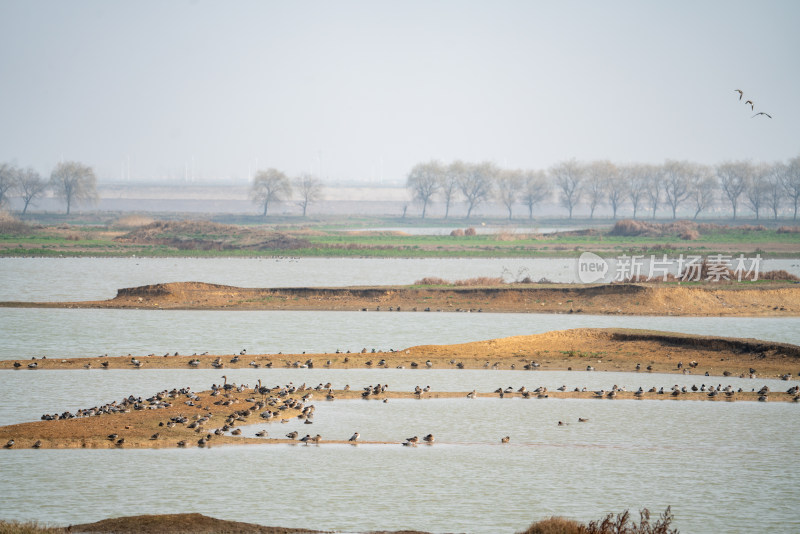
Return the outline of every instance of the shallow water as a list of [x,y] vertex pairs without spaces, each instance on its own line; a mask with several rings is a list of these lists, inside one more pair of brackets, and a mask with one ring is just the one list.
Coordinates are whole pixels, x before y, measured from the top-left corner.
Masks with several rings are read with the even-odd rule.
[[[220,518],[264,524],[355,531],[416,528],[433,532],[510,533],[553,514],[591,521],[611,512],[648,507],[656,515],[671,505],[681,532],[800,532],[800,491],[793,470],[800,457],[793,431],[800,405],[791,403],[496,399],[464,399],[318,402],[314,425],[301,426],[298,421],[265,427],[277,437],[293,429],[342,440],[359,430],[363,439],[394,441],[431,432],[438,436],[436,445],[411,448],[394,445],[245,446],[178,450],[0,450],[0,518],[69,524],[133,514],[197,512]],[[579,327],[628,327],[773,340],[800,344],[800,318],[707,318],[508,314],[0,309],[0,359],[191,352],[233,353],[326,352],[453,343]],[[434,391],[492,391],[498,387],[585,387],[590,388],[722,384],[752,390],[765,384],[782,391],[798,382],[645,373],[374,369],[299,369],[9,371],[0,373],[0,425],[39,419],[41,414],[77,409],[181,386],[204,391],[226,374],[233,382],[270,385],[331,382],[336,387],[383,383],[398,391],[429,384]],[[459,279],[478,276],[547,277],[557,282],[575,279],[575,260],[518,260],[138,259],[1,259],[0,300],[78,300],[112,298],[118,288],[161,282],[194,280],[248,287],[411,283],[425,276]],[[799,270],[796,259],[769,267]],[[511,435],[511,444],[499,445],[503,435]],[[251,436],[262,426],[250,426],[244,432]]]
[[187,354],[209,352],[213,354],[233,354],[245,349],[251,354],[272,353],[331,353],[337,350],[356,352],[364,348],[389,351],[427,344],[450,344],[582,327],[615,327],[649,329],[734,337],[750,337],[767,340],[800,344],[800,317],[778,318],[653,317],[534,314],[390,312],[266,311],[210,311],[0,308],[0,329],[3,339],[0,349],[0,359],[29,359],[33,357],[68,357],[108,355],[138,355],[174,353]]
[[[545,278],[553,282],[570,283],[579,281],[576,258],[429,258],[423,259],[377,258],[126,258],[0,258],[0,301],[65,301],[113,299],[118,289],[159,283],[194,281],[246,287],[340,286],[410,284],[425,277],[438,277],[452,281],[480,277],[501,277],[507,281],[523,280],[526,276],[535,281]],[[786,260],[762,260],[761,271],[783,269],[800,277],[800,259]]]
[[[388,403],[349,400],[318,404],[312,433],[340,439],[358,429],[364,439],[398,439],[433,432],[438,444],[411,448],[394,445],[245,446],[179,450],[9,450],[0,454],[3,518],[31,519],[65,524],[140,513],[199,512],[217,517],[274,525],[355,531],[414,528],[438,532],[511,533],[549,515],[563,515],[587,521],[608,513],[647,506],[656,514],[671,504],[676,517],[675,526],[683,532],[704,532],[721,528],[735,532],[796,532],[800,526],[796,506],[800,493],[790,467],[800,461],[800,451],[784,424],[797,418],[796,404],[573,400],[446,399],[415,401],[393,400]],[[587,416],[590,422],[557,427],[557,420],[574,421]],[[283,433],[295,425],[277,425],[269,430]],[[512,437],[508,446],[498,443],[504,434]],[[266,500],[269,506],[251,504]]]

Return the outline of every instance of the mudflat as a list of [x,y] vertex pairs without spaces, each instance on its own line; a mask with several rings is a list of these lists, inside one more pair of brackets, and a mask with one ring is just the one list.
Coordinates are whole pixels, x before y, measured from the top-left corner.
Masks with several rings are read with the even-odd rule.
[[[0,362],[0,368],[15,372],[34,372],[38,369],[87,369],[92,373],[112,368],[136,370],[143,368],[309,368],[400,367],[408,369],[444,368],[456,370],[465,368],[530,370],[529,381],[535,381],[536,370],[574,370],[652,372],[787,379],[800,373],[800,346],[743,339],[709,337],[625,329],[578,329],[452,345],[425,345],[392,352],[373,352],[289,355],[178,355],[102,358],[48,359]],[[88,407],[76,414],[52,414],[39,421],[0,427],[0,440],[9,448],[141,448],[186,447],[263,443],[297,443],[298,436],[285,436],[277,423],[295,418],[313,418],[312,403],[347,399],[386,400],[394,398],[432,399],[437,398],[513,397],[532,399],[593,398],[600,400],[674,400],[799,402],[798,391],[755,391],[762,386],[755,381],[751,391],[733,390],[714,391],[689,389],[628,391],[621,389],[597,392],[580,388],[550,391],[544,389],[458,392],[422,390],[394,391],[389,388],[369,389],[360,384],[334,391],[329,383],[313,387],[252,384],[227,384],[227,380],[202,392],[176,388],[155,393],[147,399],[122,395],[120,400],[102,407]],[[269,437],[242,437],[237,430],[239,426],[270,422]],[[310,436],[304,444],[348,443],[347,436]]]
[[0,307],[99,308],[143,309],[301,310],[359,311],[370,312],[503,312],[526,313],[571,313],[625,315],[718,316],[800,316],[800,284],[781,281],[773,282],[686,285],[678,283],[638,283],[585,285],[581,284],[507,284],[486,287],[432,286],[380,286],[358,287],[245,288],[196,282],[167,283],[119,289],[116,298],[100,301],[62,302],[0,302]]

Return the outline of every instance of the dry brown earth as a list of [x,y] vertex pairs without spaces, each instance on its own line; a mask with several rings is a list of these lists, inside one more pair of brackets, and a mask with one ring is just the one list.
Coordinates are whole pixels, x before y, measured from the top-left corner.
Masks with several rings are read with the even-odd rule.
[[121,289],[115,298],[101,301],[37,303],[21,302],[1,302],[2,307],[132,308],[139,309],[316,310],[403,312],[414,311],[572,313],[597,314],[697,316],[800,316],[800,284],[780,282],[689,285],[671,284],[608,284],[594,285],[562,284],[558,285],[518,284],[489,287],[437,287],[391,286],[328,288],[244,288],[195,282],[180,282]]

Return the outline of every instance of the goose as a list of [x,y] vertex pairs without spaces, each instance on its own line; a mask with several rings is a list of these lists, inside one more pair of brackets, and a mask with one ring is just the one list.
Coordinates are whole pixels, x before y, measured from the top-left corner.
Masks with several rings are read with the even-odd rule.
[[414,446],[418,443],[419,439],[418,436],[414,436],[410,438],[406,438],[406,441],[404,445],[407,445]]

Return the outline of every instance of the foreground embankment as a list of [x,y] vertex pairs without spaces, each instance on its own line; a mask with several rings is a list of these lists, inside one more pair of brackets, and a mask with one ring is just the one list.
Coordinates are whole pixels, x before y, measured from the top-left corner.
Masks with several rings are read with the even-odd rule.
[[265,288],[244,288],[195,282],[179,282],[120,289],[115,298],[103,301],[33,303],[29,302],[1,302],[2,307],[116,308],[151,309],[322,310],[381,312],[490,312],[700,316],[800,316],[800,285],[788,282],[742,283],[691,285],[671,284],[511,284],[488,287],[430,286],[413,286]]

